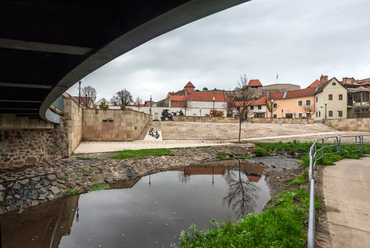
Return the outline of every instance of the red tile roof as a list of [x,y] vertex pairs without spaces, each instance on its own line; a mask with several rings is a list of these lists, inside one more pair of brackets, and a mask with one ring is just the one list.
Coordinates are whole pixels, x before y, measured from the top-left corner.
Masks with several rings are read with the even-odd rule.
[[270,92],[268,98],[271,99],[282,99],[285,93],[286,92],[272,92],[271,94]]
[[196,92],[192,92],[188,93],[186,97],[187,97],[188,101],[191,99],[193,101],[213,101],[213,97],[215,97],[215,102],[226,102],[226,95],[223,91],[223,93],[202,92],[200,92],[194,91]]
[[297,90],[289,91],[287,91],[286,97],[285,95],[284,99],[289,98],[293,98],[307,96],[313,96],[315,92],[315,88],[313,87],[309,87],[309,88]]
[[248,84],[247,86],[251,87],[254,86],[262,86],[261,82],[257,79],[251,79]]
[[[81,105],[84,105],[85,107],[86,103],[86,99],[87,101],[87,103],[90,104],[91,102],[91,97],[87,97],[87,99],[86,98],[85,96],[81,96],[80,99]],[[73,96],[73,99],[74,97],[77,101],[78,103],[79,99],[79,96]]]
[[320,83],[320,81],[318,80],[316,80],[306,88],[316,88]]
[[189,81],[185,86],[184,88],[195,88],[195,86]]

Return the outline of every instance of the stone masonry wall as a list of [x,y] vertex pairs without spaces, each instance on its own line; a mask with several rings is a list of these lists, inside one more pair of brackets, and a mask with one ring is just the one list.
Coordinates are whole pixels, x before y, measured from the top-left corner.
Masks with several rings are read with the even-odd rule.
[[60,125],[54,125],[54,129],[22,129],[0,130],[0,169],[4,169],[17,167],[21,167],[25,165],[34,165],[39,163],[48,162],[68,156],[68,151],[67,136],[64,128],[65,122],[62,121]]
[[66,121],[66,125],[68,132],[68,154],[70,155],[77,147],[81,142],[82,140],[82,122],[83,110],[79,105],[77,101],[77,100],[72,97],[65,95],[64,104],[64,113],[63,120]]
[[83,113],[82,136],[82,141],[129,141],[136,140],[144,129],[146,125],[150,120],[150,115],[130,110],[108,110],[88,109],[84,109]]
[[205,122],[224,123],[238,123],[240,119],[236,118],[224,117],[214,117],[196,116],[174,116],[173,119],[173,121],[178,122]]
[[331,119],[323,120],[325,124],[326,124],[337,129],[341,131],[370,131],[370,118],[352,118],[350,119]]
[[313,124],[315,120],[311,119],[305,119],[281,118],[254,118],[250,121],[253,123],[263,123],[282,124]]

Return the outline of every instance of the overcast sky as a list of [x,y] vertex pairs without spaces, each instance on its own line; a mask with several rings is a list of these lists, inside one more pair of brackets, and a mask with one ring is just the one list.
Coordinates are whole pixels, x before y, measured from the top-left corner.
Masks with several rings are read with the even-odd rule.
[[[366,0],[253,0],[189,24],[156,38],[121,56],[82,79],[82,87],[89,85],[97,89],[97,100],[104,97],[109,101],[118,90],[125,89],[129,90],[135,99],[139,95],[145,102],[152,94],[154,102],[165,98],[168,92],[181,90],[190,80],[199,91],[206,87],[210,89],[216,88],[228,90],[236,87],[241,75],[245,74],[250,79],[259,79],[263,85],[276,84],[278,75],[278,83],[290,83],[299,85],[304,88],[324,74],[341,80],[343,76],[358,79],[370,78],[370,1]],[[73,95],[78,95],[78,83],[67,91]]]

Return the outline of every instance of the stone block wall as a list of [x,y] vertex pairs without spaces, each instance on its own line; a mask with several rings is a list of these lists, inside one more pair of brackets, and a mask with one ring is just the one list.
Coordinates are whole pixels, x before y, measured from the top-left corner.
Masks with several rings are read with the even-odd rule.
[[64,121],[59,125],[53,125],[54,129],[22,129],[0,130],[0,169],[5,169],[10,168],[21,167],[25,165],[34,165],[40,163],[48,162],[68,156],[68,151],[67,136],[64,127]]
[[79,105],[76,99],[72,97],[65,95],[64,104],[64,115],[61,119],[66,122],[66,126],[68,135],[68,154],[71,154],[77,147],[80,144],[82,140],[82,122],[83,110]]
[[351,118],[349,119],[331,119],[323,120],[324,123],[341,131],[370,131],[370,118]]
[[314,124],[314,120],[312,119],[307,119],[289,118],[254,118],[250,120],[253,123],[263,123],[282,124]]
[[173,121],[178,122],[204,122],[223,123],[238,123],[239,121],[239,119],[238,118],[226,117],[214,117],[196,116],[174,116],[173,119]]
[[83,114],[82,127],[82,141],[129,141],[136,140],[144,129],[146,125],[150,120],[150,115],[130,110],[112,110],[84,109]]

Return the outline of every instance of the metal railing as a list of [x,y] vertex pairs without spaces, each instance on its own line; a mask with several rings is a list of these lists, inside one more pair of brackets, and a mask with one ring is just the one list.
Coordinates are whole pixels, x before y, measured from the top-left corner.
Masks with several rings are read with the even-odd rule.
[[[341,155],[343,147],[350,145],[355,145],[355,150],[351,150],[353,151],[364,152],[363,144],[370,143],[370,141],[364,142],[364,136],[370,140],[370,135],[354,135],[352,136],[343,136],[339,137],[335,136],[331,137],[327,137],[320,139],[316,140],[310,148],[309,157],[309,181],[310,195],[309,214],[308,229],[308,233],[307,248],[313,248],[315,245],[315,200],[314,183],[315,185],[314,176],[314,172],[316,169],[318,159],[324,159],[324,155],[335,154]],[[335,147],[334,151],[329,152],[325,152],[325,150],[331,147]],[[329,140],[333,140],[333,143],[324,143]],[[352,140],[351,143],[348,143],[348,140]],[[346,143],[342,142],[346,139]]]

